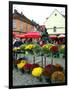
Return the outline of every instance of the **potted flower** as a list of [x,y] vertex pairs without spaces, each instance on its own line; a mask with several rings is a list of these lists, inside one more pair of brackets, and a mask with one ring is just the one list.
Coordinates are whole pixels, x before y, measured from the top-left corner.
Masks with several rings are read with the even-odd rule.
[[30,74],[31,72],[32,64],[28,63],[26,64],[25,64],[23,68],[26,73]]
[[49,64],[46,66],[45,67],[43,71],[43,75],[46,81],[50,83],[51,83],[51,76],[54,71],[56,71],[56,69],[54,65],[50,64]]
[[25,48],[25,50],[29,53],[33,55],[33,63],[35,63],[35,58],[36,54],[40,53],[40,46],[37,44],[28,44]]
[[59,64],[55,64],[56,71],[64,71],[62,66]]
[[65,76],[63,72],[61,71],[56,71],[52,73],[51,78],[52,83],[63,83],[65,79]]
[[34,68],[40,67],[39,64],[32,64],[31,68],[31,72]]
[[63,55],[64,58],[65,50],[65,45],[61,45],[59,48],[59,49],[60,54],[64,54]]
[[19,70],[23,73],[24,73],[24,69],[23,68],[27,63],[27,61],[25,60],[21,60],[21,62],[17,64],[17,66],[18,70]]
[[41,67],[37,67],[33,69],[32,72],[32,76],[35,77],[40,81],[42,81],[42,77],[40,76],[42,76],[43,68]]
[[53,55],[58,52],[58,46],[54,45],[50,47],[51,57],[52,57],[51,64],[53,64]]
[[21,50],[20,47],[14,47],[13,50],[13,59],[16,60],[17,58],[17,52],[19,52]]
[[45,65],[43,66],[46,66],[46,58],[49,53],[50,55],[50,47],[53,45],[51,44],[46,44],[42,46],[42,51],[44,58],[45,62]]

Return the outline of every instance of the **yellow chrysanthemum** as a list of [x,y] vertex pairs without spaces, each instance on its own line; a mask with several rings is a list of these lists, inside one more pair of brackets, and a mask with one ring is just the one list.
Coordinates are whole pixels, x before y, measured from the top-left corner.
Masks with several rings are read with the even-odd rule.
[[21,60],[21,63],[27,63],[27,61],[25,60]]
[[21,60],[21,63],[17,64],[18,69],[22,69],[24,66],[25,64],[26,66],[26,62],[22,62]]
[[35,45],[31,44],[30,44],[25,47],[26,51],[28,48],[29,50],[33,49]]
[[41,76],[42,72],[43,72],[43,68],[39,67],[36,67],[38,68],[34,68],[32,71],[32,75],[35,77],[37,77]]
[[20,47],[17,47],[13,48],[13,52],[14,51],[20,50]]
[[65,48],[65,45],[62,45],[61,48]]

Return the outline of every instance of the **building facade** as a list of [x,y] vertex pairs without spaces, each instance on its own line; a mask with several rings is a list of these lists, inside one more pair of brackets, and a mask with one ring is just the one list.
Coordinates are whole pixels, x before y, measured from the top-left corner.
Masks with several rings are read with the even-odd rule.
[[32,21],[27,18],[27,17],[22,14],[24,13],[21,13],[21,14],[16,11],[18,10],[14,10],[13,17],[13,31],[18,33],[22,33],[31,32],[35,31],[35,27],[32,22]]
[[52,13],[46,20],[44,23],[45,26],[47,30],[49,35],[56,35],[65,34],[65,16],[63,16],[56,8]]

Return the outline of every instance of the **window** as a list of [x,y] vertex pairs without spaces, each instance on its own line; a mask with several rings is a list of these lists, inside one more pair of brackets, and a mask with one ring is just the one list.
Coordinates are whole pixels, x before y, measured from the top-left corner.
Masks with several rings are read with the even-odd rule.
[[31,31],[35,30],[34,29],[34,26],[31,25]]
[[56,12],[55,15],[56,16],[57,16]]
[[28,24],[26,24],[26,32],[28,32]]
[[13,29],[16,29],[16,20],[13,20]]
[[23,23],[24,22],[20,21],[20,31],[23,31]]
[[55,28],[54,26],[53,31],[56,32],[56,27]]

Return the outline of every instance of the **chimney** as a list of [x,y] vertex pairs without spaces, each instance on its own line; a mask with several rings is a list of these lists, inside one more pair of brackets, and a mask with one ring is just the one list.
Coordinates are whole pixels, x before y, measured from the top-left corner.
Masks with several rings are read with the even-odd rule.
[[18,10],[14,9],[14,13],[17,13],[17,11]]
[[21,15],[23,15],[23,12],[21,12]]

